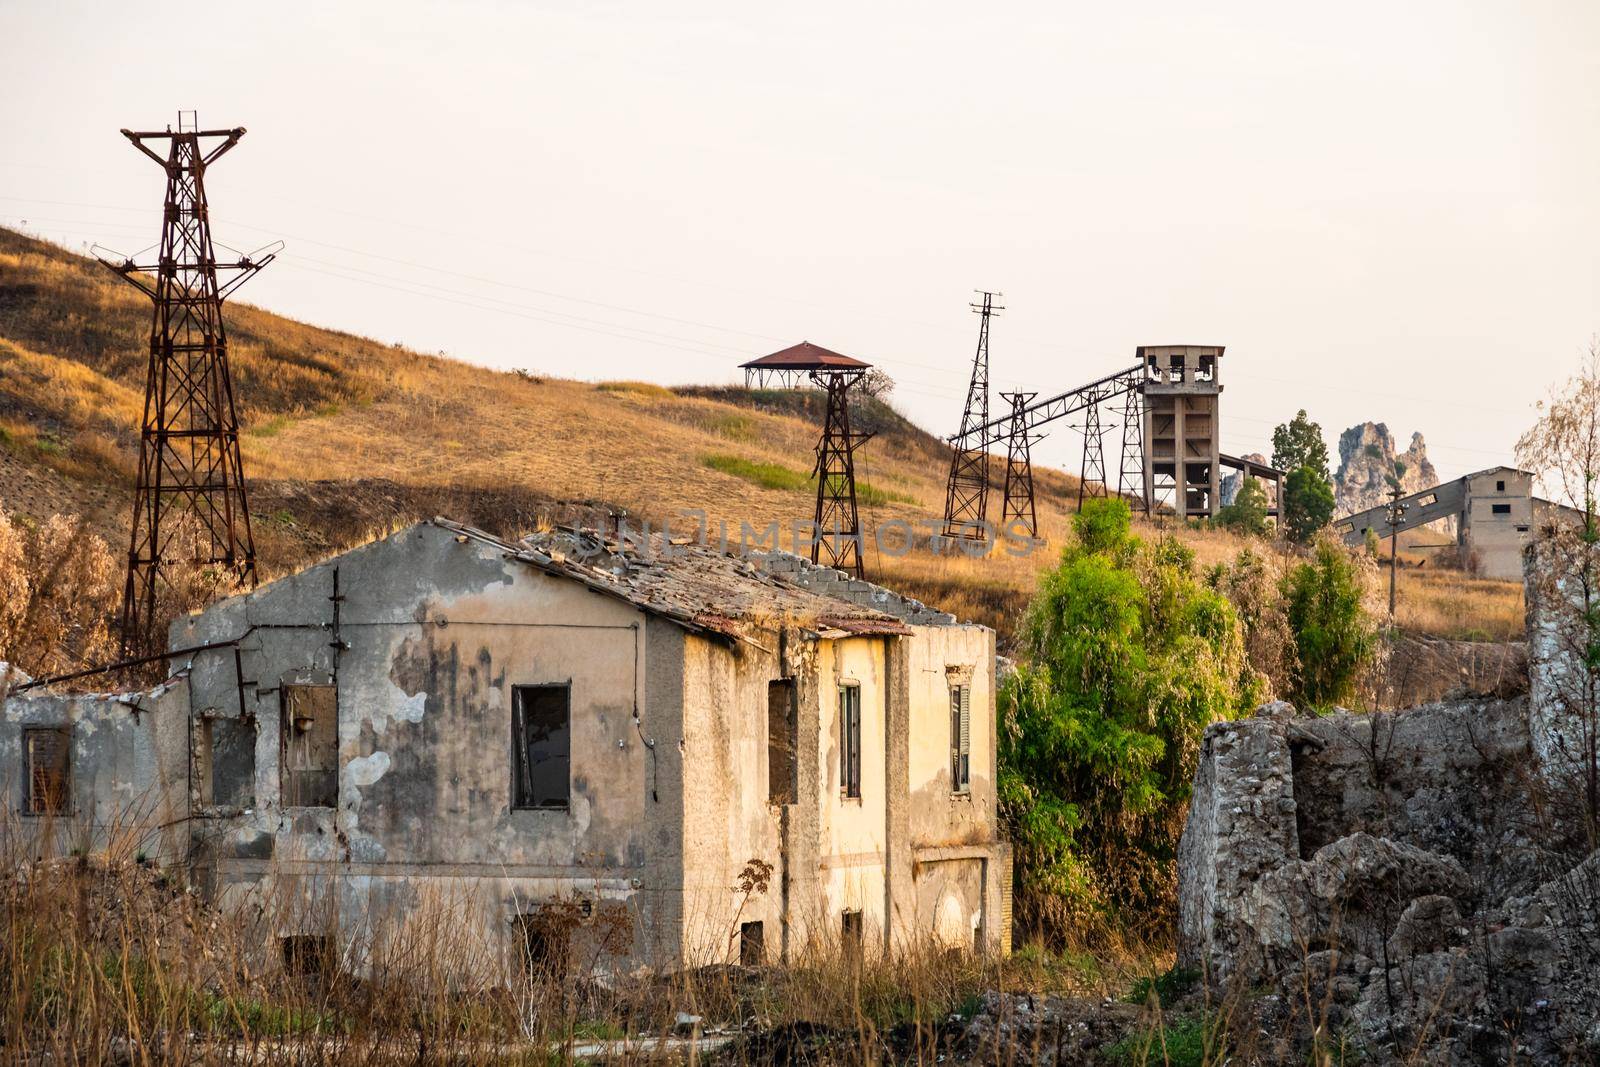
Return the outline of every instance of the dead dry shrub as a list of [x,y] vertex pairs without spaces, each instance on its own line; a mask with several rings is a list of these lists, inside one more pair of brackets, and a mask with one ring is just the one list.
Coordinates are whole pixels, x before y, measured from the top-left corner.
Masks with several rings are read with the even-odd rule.
[[119,568],[104,540],[76,517],[57,515],[38,526],[15,521],[0,508],[0,644],[0,658],[36,676],[69,671],[108,658],[116,647],[113,623],[119,589]]

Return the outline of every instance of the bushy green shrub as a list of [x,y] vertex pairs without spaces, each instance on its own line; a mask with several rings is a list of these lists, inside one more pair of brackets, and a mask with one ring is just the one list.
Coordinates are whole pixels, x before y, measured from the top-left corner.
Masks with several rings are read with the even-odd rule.
[[1356,561],[1335,541],[1325,538],[1317,543],[1311,559],[1295,567],[1284,580],[1284,596],[1299,663],[1293,700],[1304,708],[1323,708],[1351,700],[1360,676],[1376,649],[1377,638],[1373,622],[1365,608],[1366,579]]
[[1261,536],[1268,532],[1268,496],[1259,481],[1253,477],[1246,476],[1242,481],[1233,502],[1220,508],[1216,517],[1217,525],[1248,535]]
[[1002,812],[1016,852],[1018,917],[1028,932],[1049,938],[1066,932],[1159,924],[1169,918],[1175,892],[1173,862],[1203,729],[1213,720],[1232,717],[1251,707],[1260,692],[1259,678],[1246,662],[1238,619],[1227,599],[1197,579],[1192,552],[1169,538],[1150,546],[1131,535],[1127,502],[1109,499],[1087,502],[1075,522],[1076,540],[1064,550],[1058,568],[1044,576],[1023,624],[1020,665],[1002,686],[999,787]]

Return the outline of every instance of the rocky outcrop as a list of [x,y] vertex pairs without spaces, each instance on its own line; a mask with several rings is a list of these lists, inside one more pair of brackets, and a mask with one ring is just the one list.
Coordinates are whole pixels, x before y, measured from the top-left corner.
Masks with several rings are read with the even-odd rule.
[[1382,504],[1389,494],[1387,478],[1393,473],[1395,459],[1405,463],[1405,472],[1401,478],[1401,488],[1408,494],[1438,484],[1437,473],[1427,456],[1425,443],[1421,433],[1413,433],[1406,451],[1397,451],[1395,439],[1384,423],[1365,422],[1343,431],[1338,442],[1339,466],[1334,478],[1336,514],[1346,515]]
[[[1221,506],[1227,506],[1233,503],[1242,484],[1245,476],[1244,472],[1235,470],[1225,475],[1219,481],[1219,493]],[[1264,465],[1268,465],[1268,459],[1260,453],[1250,453],[1240,457],[1246,460]]]

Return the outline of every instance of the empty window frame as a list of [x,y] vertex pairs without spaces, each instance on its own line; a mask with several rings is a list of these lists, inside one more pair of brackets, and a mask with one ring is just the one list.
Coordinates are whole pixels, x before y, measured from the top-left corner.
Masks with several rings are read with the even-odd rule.
[[293,807],[336,807],[338,798],[337,688],[328,684],[284,684],[281,688],[281,788],[283,805]]
[[69,813],[70,779],[70,729],[58,727],[26,727],[22,733],[24,770],[22,812],[32,815],[59,815]]
[[1499,515],[1509,515],[1512,509],[1510,503],[1495,503],[1491,505],[1492,514]]
[[512,807],[519,809],[565,810],[570,802],[570,684],[514,686],[513,691],[512,743]]
[[1497,480],[1496,485],[1496,492],[1505,492],[1506,484],[1504,480]]
[[950,758],[952,793],[965,794],[970,791],[971,707],[971,687],[967,684],[957,684],[949,686],[950,706]]
[[793,680],[789,679],[779,679],[769,682],[767,702],[767,733],[769,788],[769,804],[790,804],[796,802],[797,782],[797,764],[795,747],[796,717]]
[[285,971],[290,975],[305,977],[330,977],[336,972],[337,954],[334,938],[322,935],[293,935],[279,938]]
[[236,718],[205,714],[195,719],[192,737],[192,784],[201,808],[249,808],[254,806],[256,734],[252,722]]
[[764,925],[762,921],[743,922],[740,927],[739,961],[742,966],[751,967],[759,966],[765,962]]
[[524,974],[531,980],[538,983],[561,983],[567,978],[570,964],[572,923],[571,918],[541,911],[517,916],[516,922],[520,933],[520,951]]
[[841,791],[845,798],[861,798],[861,709],[860,686],[854,683],[844,683],[839,686],[840,772]]

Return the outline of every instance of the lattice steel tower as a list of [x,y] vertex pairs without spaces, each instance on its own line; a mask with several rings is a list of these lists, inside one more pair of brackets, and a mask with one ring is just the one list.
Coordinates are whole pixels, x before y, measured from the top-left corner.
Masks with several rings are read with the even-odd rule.
[[[121,133],[164,170],[166,181],[163,228],[156,262],[137,263],[133,257],[100,258],[101,262],[152,298],[153,308],[141,442],[120,630],[125,654],[146,654],[162,641],[156,631],[160,595],[173,565],[222,567],[253,586],[256,578],[256,563],[240,455],[238,427],[221,307],[227,296],[274,257],[281,244],[228,263],[216,262],[205,191],[206,170],[240,141],[245,129],[199,130],[194,112],[180,112],[177,131]],[[152,149],[147,142],[168,142],[165,156]],[[229,272],[219,285],[218,271]]]
[[984,539],[983,524],[987,514],[988,468],[987,434],[983,429],[989,422],[989,337],[991,317],[1004,309],[993,301],[1002,293],[979,291],[982,302],[970,305],[980,316],[980,330],[960,430],[951,440],[954,451],[948,480],[943,532],[945,536]]
[[1011,414],[1007,432],[1007,464],[999,530],[1010,534],[1013,522],[1019,524],[1029,538],[1038,537],[1031,459],[1032,438],[1027,422],[1025,410],[1038,394],[1033,392],[1013,392],[1000,395],[1011,404]]
[[823,431],[817,446],[815,473],[817,490],[811,558],[813,563],[821,562],[840,570],[853,572],[858,579],[865,578],[863,540],[858,508],[854,467],[854,451],[873,434],[851,430],[848,400],[849,389],[864,375],[865,371],[810,371],[810,378],[826,391],[826,411]]

